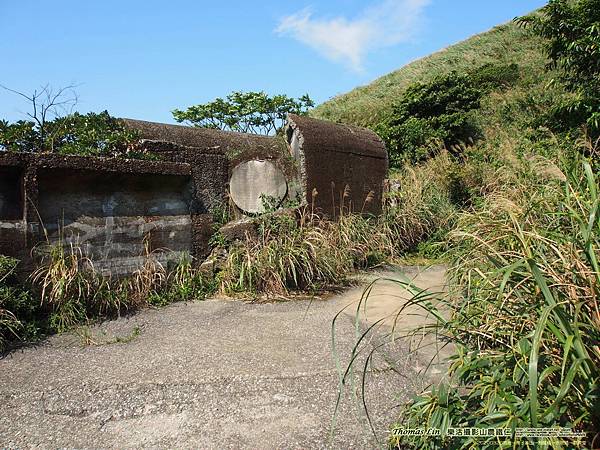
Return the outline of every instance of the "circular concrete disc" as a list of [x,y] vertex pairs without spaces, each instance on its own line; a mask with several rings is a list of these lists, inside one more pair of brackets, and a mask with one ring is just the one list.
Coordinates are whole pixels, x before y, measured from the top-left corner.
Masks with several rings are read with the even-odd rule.
[[237,165],[233,170],[230,182],[230,191],[231,197],[236,205],[243,211],[249,213],[260,213],[265,211],[262,197],[273,199],[274,207],[279,206],[284,199],[287,193],[287,182],[284,174],[275,164],[269,161],[259,160],[251,160]]

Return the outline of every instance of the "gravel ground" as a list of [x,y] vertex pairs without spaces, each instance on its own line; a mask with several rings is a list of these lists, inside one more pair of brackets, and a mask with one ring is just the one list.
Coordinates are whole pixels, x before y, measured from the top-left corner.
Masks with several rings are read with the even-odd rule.
[[[0,447],[33,448],[196,448],[218,449],[371,448],[384,446],[389,426],[398,416],[397,406],[425,385],[427,378],[417,372],[423,358],[409,354],[401,343],[387,344],[378,350],[368,373],[366,398],[377,439],[369,429],[357,393],[360,383],[345,387],[336,417],[336,430],[331,440],[330,434],[338,390],[338,377],[331,347],[331,320],[343,307],[359,299],[362,289],[356,288],[330,298],[256,304],[222,299],[175,305],[159,310],[146,310],[134,315],[101,324],[83,333],[55,336],[39,345],[15,351],[0,360],[0,402]],[[336,323],[336,341],[342,363],[347,361],[355,339],[354,317],[349,307]],[[387,285],[373,302],[373,315],[380,316],[399,305],[398,286]],[[424,287],[436,286],[443,281],[444,268],[437,267],[425,272]],[[380,337],[374,336],[368,345],[372,348],[378,344]],[[394,362],[396,370],[390,370],[389,361]]]

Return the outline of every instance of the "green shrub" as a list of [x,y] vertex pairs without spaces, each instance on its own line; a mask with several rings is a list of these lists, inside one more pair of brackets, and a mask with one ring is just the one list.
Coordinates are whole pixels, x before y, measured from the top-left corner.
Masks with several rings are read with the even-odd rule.
[[120,120],[109,115],[107,111],[99,113],[90,113],[84,114],[76,113],[56,119],[49,123],[48,137],[45,145],[48,150],[56,153],[89,156],[109,156],[136,157],[145,156],[137,149],[138,135],[135,131],[126,129]]
[[473,123],[470,112],[480,107],[480,101],[483,91],[477,87],[469,76],[452,73],[434,78],[431,82],[413,84],[406,91],[401,99],[394,105],[392,114],[388,120],[375,129],[385,141],[389,150],[391,165],[399,168],[404,161],[415,162],[421,161],[431,156],[435,150],[441,147],[448,147],[477,137],[479,132]]
[[521,76],[519,67],[517,63],[505,64],[500,64],[488,63],[468,73],[474,85],[486,93],[497,90],[503,90],[515,85]]
[[31,153],[39,150],[39,147],[41,143],[39,133],[34,122],[21,120],[14,123],[10,123],[5,120],[0,120],[0,149],[10,151]]
[[431,157],[443,146],[453,152],[455,148],[460,149],[462,143],[470,142],[480,137],[482,133],[474,116],[474,111],[480,108],[482,96],[492,91],[505,89],[515,84],[520,77],[520,70],[518,64],[495,64],[489,63],[462,75],[456,72],[438,76],[426,83],[414,83],[407,88],[401,99],[393,105],[392,112],[388,119],[374,128],[386,143],[389,152],[392,167],[400,167],[404,162],[415,163]]
[[39,305],[28,290],[18,285],[15,275],[15,272],[19,261],[13,258],[0,255],[0,351],[3,350],[6,341],[15,340],[32,340],[39,336],[41,325],[39,322]]
[[91,113],[85,114],[75,113],[46,122],[43,128],[33,121],[19,121],[12,124],[6,121],[0,121],[0,149],[18,152],[44,152],[88,156],[111,156],[149,158],[153,156],[143,152],[138,147],[138,134],[133,131],[126,129],[119,119],[114,118],[105,111],[100,113]]

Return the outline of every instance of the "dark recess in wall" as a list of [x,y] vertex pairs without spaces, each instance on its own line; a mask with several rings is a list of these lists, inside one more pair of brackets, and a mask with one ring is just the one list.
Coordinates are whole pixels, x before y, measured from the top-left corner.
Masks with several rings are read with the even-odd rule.
[[23,220],[23,170],[19,167],[0,167],[0,220]]
[[83,216],[91,217],[176,216],[190,214],[191,188],[189,176],[150,174],[105,173],[91,171],[64,169],[45,170],[41,169],[38,174],[39,192],[39,213],[46,226],[60,224],[65,226]]

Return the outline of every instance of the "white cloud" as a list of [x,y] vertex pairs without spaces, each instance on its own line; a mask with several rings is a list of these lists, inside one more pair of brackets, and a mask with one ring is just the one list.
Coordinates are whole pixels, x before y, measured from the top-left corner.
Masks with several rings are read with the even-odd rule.
[[365,10],[355,18],[350,20],[344,17],[338,17],[322,19],[313,17],[313,13],[307,9],[285,17],[280,22],[275,31],[281,35],[289,36],[307,45],[332,61],[343,63],[353,70],[359,71],[363,70],[363,61],[369,52],[376,49],[392,46],[410,40],[418,28],[421,21],[423,10],[431,0],[386,0]]

